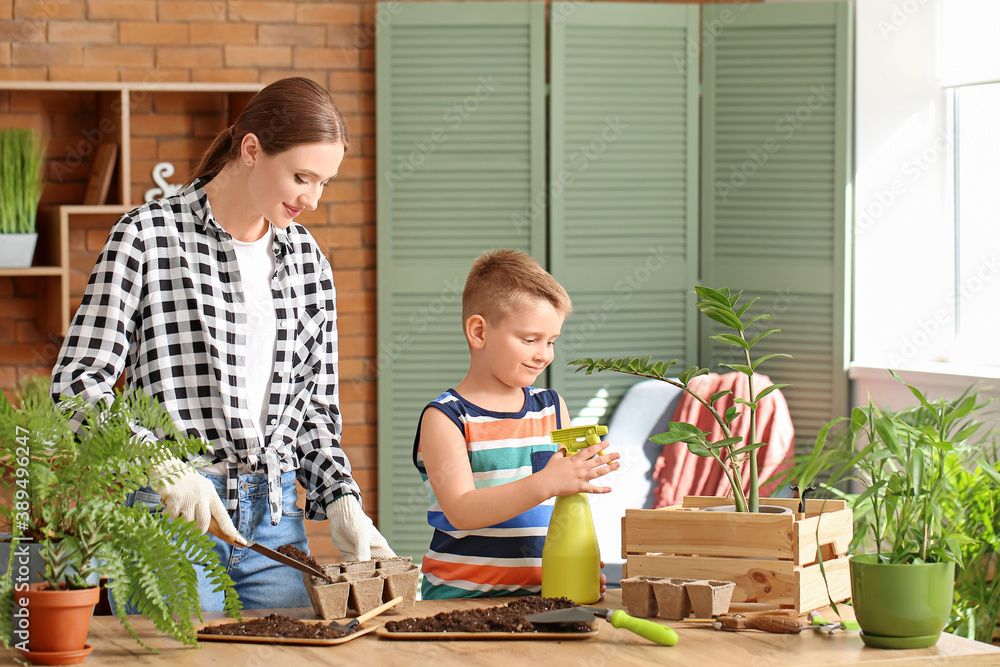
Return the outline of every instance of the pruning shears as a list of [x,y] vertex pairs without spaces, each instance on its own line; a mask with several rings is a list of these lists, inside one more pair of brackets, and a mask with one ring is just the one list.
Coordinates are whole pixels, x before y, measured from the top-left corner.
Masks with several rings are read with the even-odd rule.
[[814,611],[808,613],[808,618],[812,627],[817,630],[820,630],[832,635],[838,630],[847,631],[860,630],[859,624],[855,621],[851,620],[835,622],[830,621],[824,618],[818,613]]

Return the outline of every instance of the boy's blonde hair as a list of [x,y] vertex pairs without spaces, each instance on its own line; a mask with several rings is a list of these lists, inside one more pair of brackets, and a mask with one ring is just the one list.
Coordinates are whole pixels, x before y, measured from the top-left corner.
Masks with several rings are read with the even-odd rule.
[[480,315],[490,322],[497,322],[521,306],[529,299],[541,299],[547,301],[560,313],[567,317],[572,311],[572,303],[566,290],[531,256],[515,250],[500,249],[487,252],[475,260],[466,281],[462,299],[462,319],[464,324],[472,315]]

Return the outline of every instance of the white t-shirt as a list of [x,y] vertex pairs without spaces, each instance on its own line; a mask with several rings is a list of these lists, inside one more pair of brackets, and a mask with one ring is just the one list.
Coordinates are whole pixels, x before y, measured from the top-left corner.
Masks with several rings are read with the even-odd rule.
[[240,272],[244,295],[247,319],[246,332],[246,360],[245,367],[246,399],[251,414],[254,418],[260,440],[263,446],[268,414],[268,400],[270,396],[276,351],[276,317],[271,288],[271,284],[275,269],[275,259],[273,251],[273,231],[269,224],[267,233],[260,240],[249,242],[233,241]]
[[[262,446],[266,445],[265,436],[276,351],[276,316],[271,288],[271,284],[275,269],[275,259],[273,249],[273,228],[269,225],[266,233],[261,239],[251,242],[244,242],[233,239],[233,243],[241,278],[246,316],[246,359],[243,367],[246,391],[245,397],[257,434]],[[203,468],[207,472],[226,474],[225,461]]]

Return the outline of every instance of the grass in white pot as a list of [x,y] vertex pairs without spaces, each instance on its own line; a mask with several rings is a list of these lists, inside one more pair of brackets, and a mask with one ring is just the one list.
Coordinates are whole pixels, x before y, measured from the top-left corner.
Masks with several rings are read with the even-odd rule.
[[35,233],[37,209],[44,185],[43,172],[44,155],[46,144],[38,132],[24,128],[7,128],[0,131],[0,234]]

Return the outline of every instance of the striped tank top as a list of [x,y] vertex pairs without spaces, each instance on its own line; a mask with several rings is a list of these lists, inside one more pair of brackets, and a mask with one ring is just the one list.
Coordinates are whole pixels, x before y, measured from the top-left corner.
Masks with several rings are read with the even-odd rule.
[[[541,589],[541,556],[554,501],[552,499],[506,521],[476,530],[457,530],[450,524],[437,501],[427,476],[419,446],[419,422],[413,448],[413,459],[427,490],[429,498],[428,522],[434,530],[429,550],[423,559],[422,599],[539,594]],[[526,387],[524,408],[518,413],[503,413],[486,410],[468,402],[451,389],[432,401],[424,410],[435,408],[445,413],[465,435],[475,488],[485,488],[518,480],[542,469],[558,447],[551,441],[550,432],[562,427],[558,395],[554,390]]]

